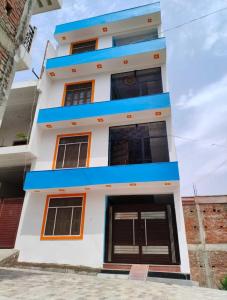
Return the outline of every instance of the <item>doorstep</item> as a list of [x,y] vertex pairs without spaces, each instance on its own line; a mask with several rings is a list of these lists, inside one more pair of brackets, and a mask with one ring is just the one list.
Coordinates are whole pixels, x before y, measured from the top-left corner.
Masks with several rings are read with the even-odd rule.
[[[168,278],[190,280],[190,274],[181,273],[180,266],[178,265],[149,265],[149,269],[148,276],[149,277]],[[132,264],[125,264],[109,263],[105,263],[104,262],[102,270],[101,268],[101,273],[110,274],[121,274],[128,275],[130,271]]]

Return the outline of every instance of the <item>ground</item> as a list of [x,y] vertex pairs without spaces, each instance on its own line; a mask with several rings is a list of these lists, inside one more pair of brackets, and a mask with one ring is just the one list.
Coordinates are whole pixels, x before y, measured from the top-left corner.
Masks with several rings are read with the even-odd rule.
[[29,270],[23,270],[7,268],[0,268],[0,300],[11,299],[30,299],[34,300],[39,299],[51,299],[55,300],[68,299],[106,299],[110,300],[114,299],[125,299],[174,300],[207,300],[227,300],[227,292],[223,291],[194,287],[186,287],[175,285],[170,285],[161,283],[133,281],[121,279],[104,279],[89,275],[85,275]]

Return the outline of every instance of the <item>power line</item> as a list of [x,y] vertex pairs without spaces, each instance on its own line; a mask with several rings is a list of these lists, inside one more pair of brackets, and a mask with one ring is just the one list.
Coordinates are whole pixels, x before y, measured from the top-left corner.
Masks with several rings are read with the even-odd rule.
[[218,13],[222,11],[227,10],[227,6],[222,8],[211,12],[203,15],[199,17],[195,18],[183,23],[177,25],[172,27],[173,28],[168,28],[162,31],[161,33],[169,32],[170,31],[175,30],[184,26],[200,20],[206,18],[210,16]]

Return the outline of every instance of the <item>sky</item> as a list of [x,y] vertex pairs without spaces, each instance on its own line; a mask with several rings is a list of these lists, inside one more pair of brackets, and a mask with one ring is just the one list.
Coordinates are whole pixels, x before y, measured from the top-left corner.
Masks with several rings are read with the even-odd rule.
[[[222,195],[227,194],[227,0],[161,0],[163,30],[166,37],[167,49],[167,68],[173,116],[173,134],[175,138],[181,181],[181,193],[183,197],[193,195],[195,190],[198,195]],[[32,48],[33,68],[39,74],[46,43],[48,39],[56,45],[53,34],[56,25],[133,7],[148,4],[156,1],[148,0],[132,0],[128,1],[116,0],[109,1],[103,0],[63,0],[62,9],[38,15],[32,17],[31,24],[37,27],[37,34]],[[21,81],[35,79],[31,71],[23,71],[16,74],[15,81]],[[222,8],[226,8],[215,14],[183,26],[178,26]]]

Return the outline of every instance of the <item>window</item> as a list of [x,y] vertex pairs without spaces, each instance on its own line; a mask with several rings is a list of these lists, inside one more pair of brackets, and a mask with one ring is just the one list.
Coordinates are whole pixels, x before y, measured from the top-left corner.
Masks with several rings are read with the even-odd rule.
[[166,126],[165,122],[155,122],[151,123],[147,123],[135,125],[131,125],[114,127],[110,128],[110,140],[109,165],[137,164],[143,163],[160,162],[165,162],[169,161],[169,156]]
[[62,136],[58,136],[57,140],[56,151],[57,152],[56,159],[56,164],[54,161],[54,168],[58,169],[67,168],[72,168],[87,167],[88,165],[89,154],[90,144],[90,140],[91,134],[89,133],[85,133],[87,134],[78,134],[71,136],[64,135]]
[[60,239],[64,238],[75,239],[82,239],[83,235],[84,212],[85,210],[85,194],[74,195],[48,196],[47,198],[45,210],[41,235],[41,240],[50,239]]
[[93,51],[97,49],[97,39],[93,39],[95,40],[84,41],[73,43],[71,45],[71,54],[79,54],[81,53]]
[[150,40],[157,39],[158,37],[158,29],[156,28],[152,28],[151,30],[144,32],[135,33],[129,34],[125,36],[114,37],[113,42],[114,46],[121,46],[129,44],[131,44],[148,41]]
[[89,103],[93,101],[94,81],[90,81],[90,82],[77,83],[71,84],[66,84],[64,94],[64,106],[69,106],[74,105],[85,104]]
[[161,93],[163,92],[162,83],[161,70],[160,67],[148,69],[136,71],[114,74],[111,77],[111,96],[112,100],[124,99],[125,98],[130,98]]

